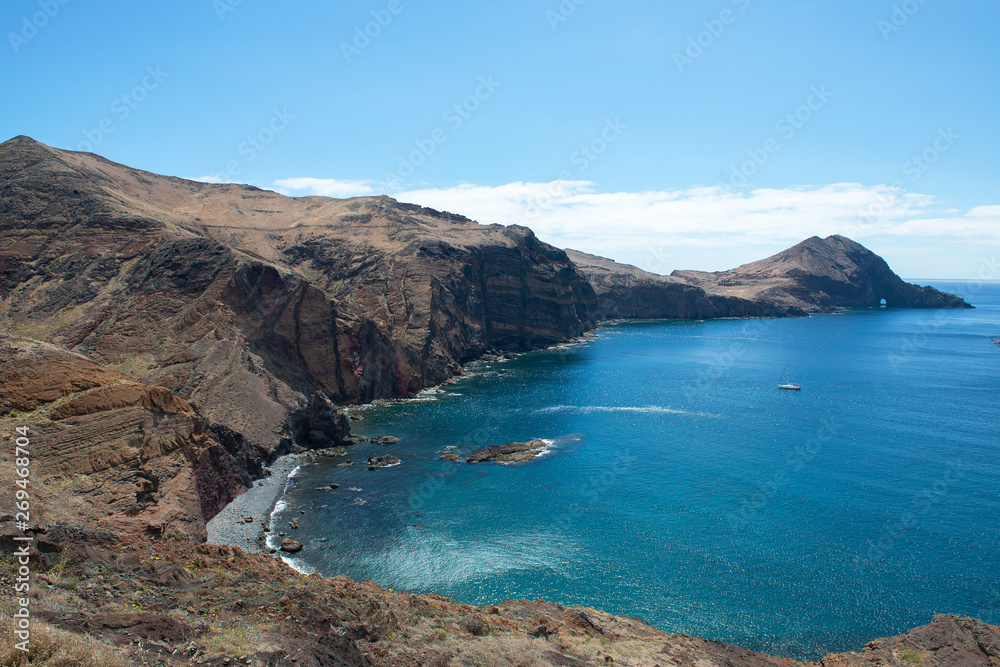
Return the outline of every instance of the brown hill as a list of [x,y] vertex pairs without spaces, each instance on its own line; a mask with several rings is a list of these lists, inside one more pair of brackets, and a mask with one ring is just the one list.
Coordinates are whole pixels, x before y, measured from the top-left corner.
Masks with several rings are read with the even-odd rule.
[[929,308],[972,308],[965,301],[951,294],[943,293],[931,287],[922,287],[906,283],[895,274],[883,259],[863,246],[845,237],[836,235],[823,239],[813,237],[771,257],[722,272],[674,271],[671,277],[701,288],[713,295],[746,299],[775,308],[808,312],[830,312],[839,308],[862,307],[877,307],[883,299],[888,307]]

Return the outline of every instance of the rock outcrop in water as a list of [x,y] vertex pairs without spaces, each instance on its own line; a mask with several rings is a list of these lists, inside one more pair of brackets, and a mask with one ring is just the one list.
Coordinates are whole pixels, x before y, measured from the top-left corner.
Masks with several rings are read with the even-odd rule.
[[533,460],[547,445],[542,439],[534,439],[526,442],[512,442],[500,445],[487,446],[476,450],[467,455],[466,462],[471,463],[477,463],[491,460],[503,463],[515,463]]

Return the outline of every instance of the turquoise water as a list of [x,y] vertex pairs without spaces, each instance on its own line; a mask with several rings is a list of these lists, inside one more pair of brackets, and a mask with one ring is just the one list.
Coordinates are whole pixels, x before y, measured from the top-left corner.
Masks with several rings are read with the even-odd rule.
[[[972,311],[865,310],[784,321],[636,322],[607,325],[583,344],[479,366],[475,375],[417,400],[364,410],[356,432],[401,437],[399,445],[352,447],[353,468],[334,467],[336,461],[302,467],[279,515],[280,525],[306,509],[297,539],[305,541],[304,564],[324,573],[372,580],[394,589],[439,593],[469,604],[540,598],[641,617],[662,629],[723,640],[785,656],[813,658],[929,622],[934,612],[961,613],[1000,623],[1000,349],[988,339],[1000,336],[1000,284],[936,283],[980,307]],[[533,438],[550,439],[552,452],[525,465],[465,464],[438,460],[440,453]],[[399,455],[402,465],[371,472],[363,464],[368,455]],[[785,362],[801,393],[780,392],[776,386]],[[313,490],[332,481],[342,486],[332,493]]]

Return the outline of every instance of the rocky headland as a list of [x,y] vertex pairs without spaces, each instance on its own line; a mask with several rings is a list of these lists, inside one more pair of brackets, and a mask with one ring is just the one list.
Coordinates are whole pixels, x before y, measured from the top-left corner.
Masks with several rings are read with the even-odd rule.
[[713,296],[746,299],[772,308],[809,313],[829,313],[838,309],[871,307],[936,308],[960,309],[973,307],[957,296],[941,292],[934,288],[907,283],[894,273],[883,259],[855,241],[835,234],[824,239],[813,237],[771,257],[722,272],[674,271],[670,277],[701,288]]
[[[543,665],[797,665],[722,643],[663,633],[638,620],[534,601],[473,608],[437,596],[396,593],[373,584],[298,574],[272,555],[204,543],[216,516],[252,532],[230,532],[227,541],[253,540],[279,487],[259,484],[280,456],[318,450],[343,457],[357,441],[343,405],[412,395],[461,373],[461,364],[479,358],[497,358],[574,339],[608,318],[691,318],[788,316],[853,306],[968,307],[958,298],[903,283],[875,255],[845,238],[816,239],[727,275],[686,273],[666,277],[546,245],[525,228],[491,225],[378,197],[337,200],[319,197],[290,198],[248,186],[204,184],[135,170],[89,154],[60,151],[21,136],[0,145],[0,438],[6,444],[24,427],[31,439],[31,522],[26,528],[0,516],[0,545],[4,552],[0,609],[11,610],[15,538],[31,537],[36,654],[32,664],[134,665]],[[968,619],[939,616],[928,627],[869,644],[862,652],[827,657],[824,665],[1000,665],[999,629]],[[489,447],[468,459],[515,462],[543,450],[534,441]],[[0,507],[14,507],[14,451],[4,446],[0,468]],[[233,500],[253,496],[258,506],[250,514],[225,515]],[[376,470],[400,461],[388,453],[369,462]],[[286,553],[301,547],[288,535]]]
[[723,317],[782,317],[834,312],[839,309],[886,306],[912,308],[969,308],[973,307],[957,296],[904,282],[881,257],[848,238],[834,235],[824,239],[813,237],[771,257],[726,271],[711,273],[677,269],[668,276],[654,274],[604,258],[572,250],[566,252],[592,284],[598,297],[598,314],[603,319],[713,319]]

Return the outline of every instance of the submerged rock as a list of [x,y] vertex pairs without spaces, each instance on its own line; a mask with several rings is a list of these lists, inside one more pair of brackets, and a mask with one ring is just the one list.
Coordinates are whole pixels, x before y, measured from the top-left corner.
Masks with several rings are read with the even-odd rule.
[[329,448],[316,450],[316,454],[320,456],[327,457],[336,457],[345,456],[347,453],[347,449],[344,447],[333,447]]
[[378,436],[370,438],[370,442],[375,445],[391,445],[399,443],[400,439],[396,437],[392,436]]

